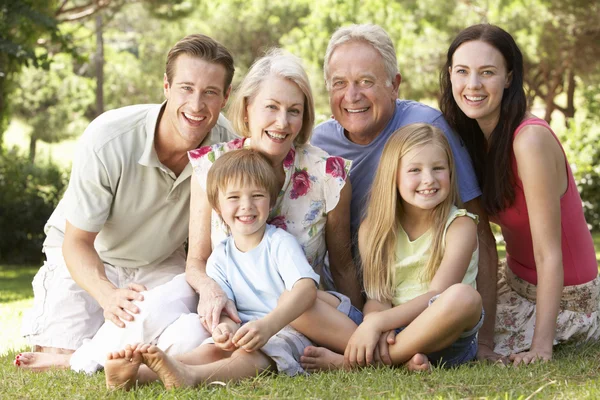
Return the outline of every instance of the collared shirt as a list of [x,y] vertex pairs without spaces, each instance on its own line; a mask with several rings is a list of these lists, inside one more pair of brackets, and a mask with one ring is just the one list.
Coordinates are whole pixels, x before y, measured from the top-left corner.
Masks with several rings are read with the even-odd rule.
[[[185,263],[183,246],[188,234],[191,165],[187,164],[179,177],[160,162],[154,147],[154,136],[162,105],[136,105],[106,112],[92,122],[81,137],[75,157],[68,189],[46,225],[45,230],[47,237],[43,245],[53,247],[62,246],[66,220],[79,229],[91,232],[99,232],[95,242],[95,247],[103,262],[120,267],[133,268],[156,266],[171,256],[177,256],[168,262]],[[230,140],[236,137],[228,121],[220,115],[217,123],[201,144],[205,145]]]

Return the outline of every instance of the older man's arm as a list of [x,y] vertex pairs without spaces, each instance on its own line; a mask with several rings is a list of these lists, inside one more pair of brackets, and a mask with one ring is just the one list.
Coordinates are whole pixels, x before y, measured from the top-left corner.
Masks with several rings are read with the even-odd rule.
[[326,228],[326,240],[332,277],[337,290],[350,298],[352,304],[361,310],[364,302],[361,292],[361,287],[351,253],[350,212],[351,184],[348,178],[340,194],[340,199],[336,207],[328,213]]
[[468,211],[479,216],[478,232],[479,248],[479,266],[477,278],[477,288],[482,298],[485,312],[485,317],[483,325],[478,333],[479,345],[477,356],[479,360],[485,360],[494,362],[500,360],[502,357],[493,351],[494,347],[494,334],[496,315],[498,255],[497,253],[495,240],[490,226],[488,217],[481,204],[481,198],[479,197],[464,204]]

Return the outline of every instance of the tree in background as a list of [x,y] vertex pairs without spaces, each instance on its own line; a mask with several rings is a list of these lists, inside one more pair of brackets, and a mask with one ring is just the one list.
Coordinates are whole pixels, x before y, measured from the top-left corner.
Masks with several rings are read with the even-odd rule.
[[48,71],[33,67],[25,67],[21,74],[15,92],[14,113],[28,123],[31,127],[29,153],[29,160],[33,164],[35,159],[36,151],[36,144],[38,140],[48,143],[55,143],[78,136],[82,133],[89,121],[84,117],[94,101],[93,83],[92,79],[80,76],[73,71],[74,67],[72,57],[66,54],[61,54],[55,57]]

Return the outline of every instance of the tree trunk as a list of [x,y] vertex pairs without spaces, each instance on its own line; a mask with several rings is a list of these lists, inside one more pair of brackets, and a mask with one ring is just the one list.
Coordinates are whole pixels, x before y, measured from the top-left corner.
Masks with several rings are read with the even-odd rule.
[[96,117],[104,112],[103,87],[104,77],[103,70],[104,62],[103,39],[103,31],[102,14],[98,13],[96,16],[96,44],[97,46],[95,58],[96,69]]
[[565,117],[565,124],[568,129],[569,126],[569,120],[574,117],[575,111],[574,100],[574,96],[576,85],[575,76],[573,67],[569,68],[568,76],[567,99],[567,105],[566,109],[564,113]]
[[37,136],[35,131],[31,133],[29,148],[29,162],[34,165],[36,154]]

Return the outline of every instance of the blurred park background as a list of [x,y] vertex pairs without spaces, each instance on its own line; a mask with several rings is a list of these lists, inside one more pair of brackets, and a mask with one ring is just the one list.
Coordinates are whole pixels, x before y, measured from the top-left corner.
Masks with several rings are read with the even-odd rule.
[[76,140],[89,122],[103,111],[137,103],[158,103],[163,100],[162,83],[166,53],[177,40],[190,33],[204,33],[223,43],[232,53],[236,61],[234,86],[238,84],[254,59],[271,46],[280,46],[301,57],[309,73],[316,96],[318,122],[325,120],[330,113],[322,75],[322,61],[328,41],[335,28],[352,23],[376,23],[385,28],[395,43],[402,80],[399,97],[425,102],[437,108],[439,72],[449,43],[460,30],[472,24],[486,22],[499,25],[513,35],[524,53],[526,65],[526,87],[531,111],[550,122],[560,136],[578,183],[590,229],[600,231],[600,3],[596,0],[361,0],[217,0],[0,0],[0,265],[39,265],[42,257],[43,226],[66,187]]

